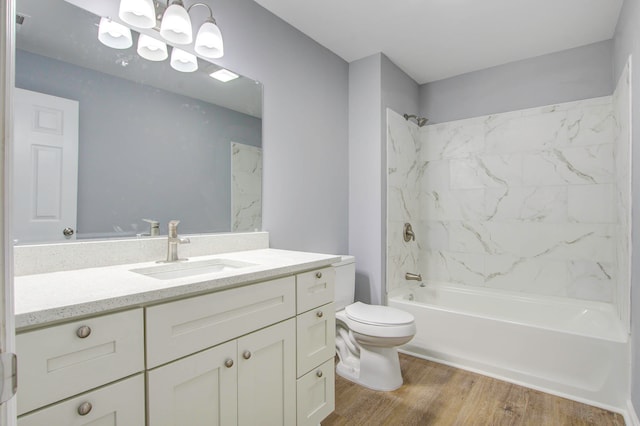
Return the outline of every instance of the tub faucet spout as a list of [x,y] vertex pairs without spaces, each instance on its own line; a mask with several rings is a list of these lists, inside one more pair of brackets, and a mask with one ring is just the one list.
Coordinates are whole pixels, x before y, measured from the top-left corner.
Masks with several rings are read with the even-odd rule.
[[408,272],[405,275],[405,279],[407,280],[411,280],[422,281],[422,279],[421,274],[417,274]]

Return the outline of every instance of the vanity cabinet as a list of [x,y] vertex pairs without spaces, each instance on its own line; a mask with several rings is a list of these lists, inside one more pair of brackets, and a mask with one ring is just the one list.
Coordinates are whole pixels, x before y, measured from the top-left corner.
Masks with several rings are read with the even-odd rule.
[[333,302],[335,270],[327,268],[147,306],[131,310],[26,332],[16,336],[20,363],[19,426],[32,426],[45,424],[183,426],[220,425],[316,425],[334,410],[335,310]]

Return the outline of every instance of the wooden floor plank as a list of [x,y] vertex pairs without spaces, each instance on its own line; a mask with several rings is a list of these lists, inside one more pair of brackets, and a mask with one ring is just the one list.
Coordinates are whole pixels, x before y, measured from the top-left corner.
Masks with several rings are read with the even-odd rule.
[[566,399],[466,371],[401,354],[401,366],[405,383],[400,389],[392,392],[381,392],[369,390],[336,375],[336,410],[322,422],[322,426],[373,426],[377,425],[402,426],[558,426],[562,425],[579,426],[625,426],[621,415]]

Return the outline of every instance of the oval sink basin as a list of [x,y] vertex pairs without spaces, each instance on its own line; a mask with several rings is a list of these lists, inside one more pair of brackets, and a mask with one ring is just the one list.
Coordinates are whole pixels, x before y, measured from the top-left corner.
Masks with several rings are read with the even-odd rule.
[[129,271],[161,280],[166,280],[206,274],[226,272],[235,270],[255,265],[256,264],[225,259],[209,259],[209,260],[168,263],[149,267],[132,269]]

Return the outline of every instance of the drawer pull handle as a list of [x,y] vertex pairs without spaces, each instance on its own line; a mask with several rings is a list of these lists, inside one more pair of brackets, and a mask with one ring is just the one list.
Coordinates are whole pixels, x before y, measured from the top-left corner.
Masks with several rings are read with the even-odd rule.
[[318,311],[316,314],[316,315],[318,318],[322,318],[323,317],[323,313],[322,311]]
[[320,378],[323,376],[323,372],[320,370],[319,369],[316,373],[316,375],[319,379]]
[[79,338],[83,338],[83,339],[89,336],[90,335],[92,330],[91,329],[89,326],[82,326],[77,329],[76,334]]
[[252,355],[250,351],[249,352],[248,350],[243,352],[243,358],[247,360],[251,358]]
[[231,368],[234,364],[234,361],[231,359],[227,359],[224,364],[227,368]]
[[316,272],[315,276],[319,279],[322,278],[322,272]]
[[89,402],[84,402],[78,407],[77,411],[80,416],[84,416],[90,413],[92,409],[92,404]]

